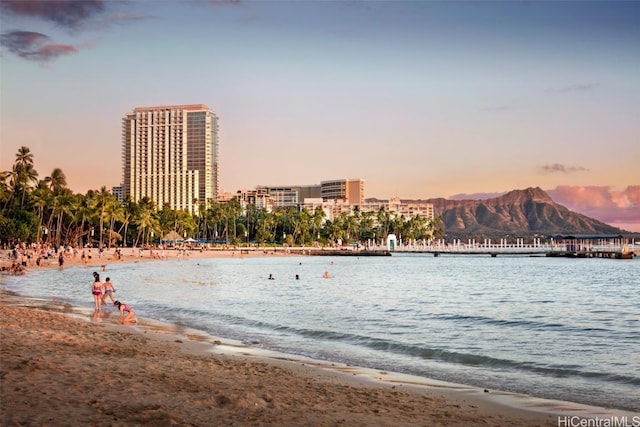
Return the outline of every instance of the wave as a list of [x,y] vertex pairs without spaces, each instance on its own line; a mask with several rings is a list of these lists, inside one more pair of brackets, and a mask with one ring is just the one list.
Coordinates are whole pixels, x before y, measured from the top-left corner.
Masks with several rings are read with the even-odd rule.
[[[512,319],[508,320],[489,317],[448,314],[434,316],[436,319],[463,323],[484,324],[495,326],[500,326],[518,328],[523,328],[529,330],[554,330],[564,332],[569,332],[581,334],[590,334],[595,332],[609,334],[616,334],[620,331],[598,327],[585,327],[573,326],[565,324],[528,320],[522,320]],[[640,333],[636,335],[640,336]]]
[[[223,315],[218,317],[221,322],[229,324],[243,325],[247,327],[301,337],[307,339],[346,344],[378,352],[441,362],[453,365],[459,365],[495,371],[503,371],[524,372],[544,377],[550,377],[561,378],[574,377],[595,380],[610,383],[616,383],[634,386],[640,386],[640,377],[583,370],[580,365],[571,364],[555,365],[546,365],[535,362],[519,361],[476,354],[455,351],[439,348],[433,348],[412,344],[408,344],[392,340],[351,333],[294,327],[249,319],[236,316]],[[204,315],[208,313],[200,311],[197,315]]]

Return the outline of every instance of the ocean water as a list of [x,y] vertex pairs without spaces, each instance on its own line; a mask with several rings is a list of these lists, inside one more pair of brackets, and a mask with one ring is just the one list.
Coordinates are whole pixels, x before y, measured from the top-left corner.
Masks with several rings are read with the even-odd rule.
[[[396,254],[390,257],[262,257],[167,260],[150,263],[110,264],[101,277],[109,276],[118,289],[117,298],[134,306],[137,315],[201,330],[214,336],[241,341],[251,346],[335,362],[547,398],[640,412],[640,260],[575,259],[517,256],[499,256]],[[69,267],[59,272],[33,270],[21,277],[1,276],[5,288],[28,296],[57,300],[90,309],[93,305],[90,289],[92,268]],[[326,270],[332,278],[322,278]]]

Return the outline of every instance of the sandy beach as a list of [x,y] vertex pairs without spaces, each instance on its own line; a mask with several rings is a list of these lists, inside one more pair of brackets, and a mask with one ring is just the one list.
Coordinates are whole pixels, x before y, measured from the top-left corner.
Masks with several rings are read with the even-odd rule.
[[[104,316],[99,323],[92,322],[90,314],[82,315],[68,307],[52,307],[18,296],[5,293],[0,295],[1,379],[0,419],[3,426],[74,426],[78,425],[133,426],[422,426],[546,426],[557,425],[557,416],[545,411],[530,410],[501,404],[499,399],[488,399],[477,391],[418,386],[394,381],[375,381],[357,369],[327,369],[318,364],[251,354],[226,354],[216,349],[218,344],[189,338],[158,327],[149,320],[143,318],[137,326],[119,325],[116,312]],[[86,264],[87,269],[107,268],[111,262],[153,261],[153,257],[126,256],[117,261],[108,253],[100,261]],[[263,252],[244,254],[236,252],[192,251],[188,257],[227,256],[274,256]],[[79,258],[65,261],[65,266],[80,263]],[[49,263],[44,268],[57,269],[57,264]]]

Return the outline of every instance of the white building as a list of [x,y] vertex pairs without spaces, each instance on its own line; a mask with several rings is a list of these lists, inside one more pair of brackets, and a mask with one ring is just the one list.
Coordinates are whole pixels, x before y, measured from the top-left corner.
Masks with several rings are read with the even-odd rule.
[[145,197],[154,201],[160,210],[165,204],[175,210],[185,209],[196,213],[199,204],[217,200],[218,188],[218,116],[204,104],[137,108],[122,119],[123,198],[129,197],[136,202]]

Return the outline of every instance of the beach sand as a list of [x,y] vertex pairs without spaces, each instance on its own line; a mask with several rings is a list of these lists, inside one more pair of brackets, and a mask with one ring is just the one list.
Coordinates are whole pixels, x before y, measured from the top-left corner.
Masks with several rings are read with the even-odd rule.
[[[463,391],[434,387],[413,387],[409,384],[390,381],[374,381],[356,369],[326,369],[316,364],[252,354],[225,354],[216,350],[218,343],[202,342],[168,330],[160,330],[144,319],[136,326],[118,325],[116,312],[105,316],[98,323],[70,308],[65,313],[19,296],[2,293],[0,297],[0,421],[2,426],[372,426],[557,426],[557,417],[548,412],[518,408],[487,399],[470,389]],[[239,256],[231,253],[195,252],[192,256]],[[94,269],[101,264],[86,266]]]

